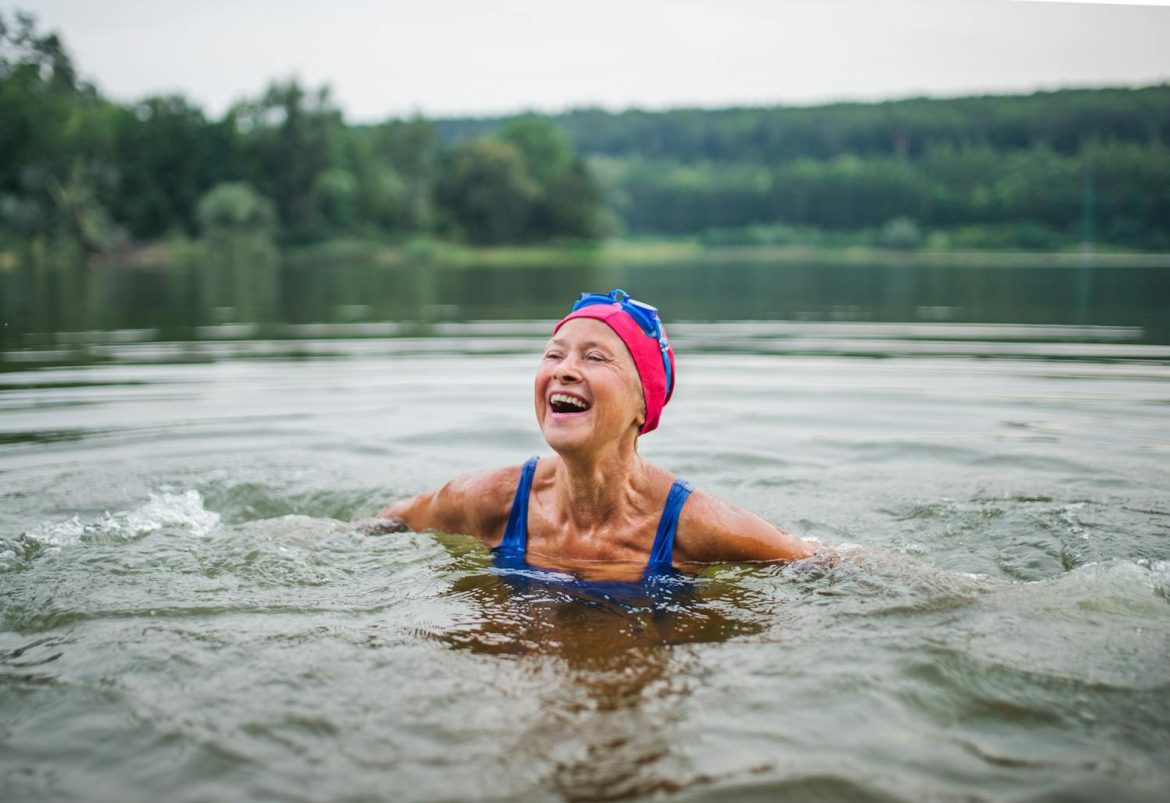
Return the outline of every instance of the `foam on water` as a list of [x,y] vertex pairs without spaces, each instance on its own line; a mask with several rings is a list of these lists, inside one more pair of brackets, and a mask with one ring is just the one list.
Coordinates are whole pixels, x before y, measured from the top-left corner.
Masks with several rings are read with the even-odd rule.
[[14,544],[6,545],[0,551],[0,571],[20,568],[21,561],[37,555],[59,553],[63,548],[84,541],[116,542],[137,539],[156,532],[167,532],[177,535],[204,536],[220,525],[220,515],[205,508],[203,499],[197,490],[184,491],[162,491],[151,493],[149,499],[138,507],[127,511],[107,512],[98,520],[86,523],[77,515],[62,521],[41,523],[21,534]]

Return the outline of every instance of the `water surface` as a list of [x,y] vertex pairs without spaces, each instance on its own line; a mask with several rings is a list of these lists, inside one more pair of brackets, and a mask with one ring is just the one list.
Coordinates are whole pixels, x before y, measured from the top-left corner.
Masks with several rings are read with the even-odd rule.
[[686,593],[616,599],[508,582],[469,537],[435,534],[370,535],[351,521],[461,472],[547,453],[531,414],[531,378],[548,319],[300,321],[202,323],[198,336],[171,338],[157,328],[47,331],[6,351],[0,389],[0,785],[5,800],[713,799],[932,800],[1164,800],[1170,788],[1170,352],[1138,322],[1079,322],[1072,311],[1059,321],[697,320],[673,326],[680,383],[660,429],[641,441],[645,455],[697,485],[847,552],[840,566],[711,566]]

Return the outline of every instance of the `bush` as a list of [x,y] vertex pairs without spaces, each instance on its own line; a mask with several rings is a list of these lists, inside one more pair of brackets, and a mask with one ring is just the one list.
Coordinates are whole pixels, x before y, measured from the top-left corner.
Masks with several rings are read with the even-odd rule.
[[924,238],[917,224],[913,219],[906,217],[897,217],[887,222],[881,229],[878,236],[878,244],[883,247],[899,250],[913,250],[920,247]]

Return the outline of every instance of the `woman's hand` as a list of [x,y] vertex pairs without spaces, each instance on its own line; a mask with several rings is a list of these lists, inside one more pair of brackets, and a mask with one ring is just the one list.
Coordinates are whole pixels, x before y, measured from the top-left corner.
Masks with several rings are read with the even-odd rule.
[[381,535],[409,531],[410,529],[406,522],[399,518],[393,517],[376,517],[378,518],[358,519],[352,522],[356,529],[366,535]]

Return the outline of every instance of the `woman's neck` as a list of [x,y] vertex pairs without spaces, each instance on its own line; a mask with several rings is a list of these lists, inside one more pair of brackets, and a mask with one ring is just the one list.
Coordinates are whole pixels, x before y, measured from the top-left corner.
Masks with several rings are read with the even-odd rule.
[[630,443],[630,447],[586,455],[575,454],[561,455],[555,469],[556,475],[555,487],[561,504],[561,517],[577,532],[596,529],[623,519],[647,487],[647,465]]

